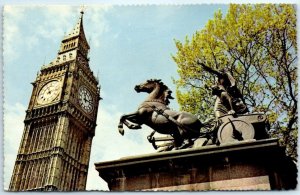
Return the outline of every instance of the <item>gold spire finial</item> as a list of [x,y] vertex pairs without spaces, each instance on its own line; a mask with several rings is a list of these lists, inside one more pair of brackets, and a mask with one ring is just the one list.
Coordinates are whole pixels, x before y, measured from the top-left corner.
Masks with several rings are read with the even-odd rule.
[[86,6],[82,5],[80,7],[80,12],[83,16],[85,9],[86,11]]

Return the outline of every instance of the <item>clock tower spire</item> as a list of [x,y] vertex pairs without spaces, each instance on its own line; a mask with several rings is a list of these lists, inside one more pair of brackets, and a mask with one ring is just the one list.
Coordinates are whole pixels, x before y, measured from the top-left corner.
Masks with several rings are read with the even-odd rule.
[[100,98],[100,90],[98,81],[89,67],[89,60],[88,53],[90,48],[85,36],[83,25],[83,11],[81,11],[80,17],[73,30],[63,38],[56,58],[48,64],[42,66],[41,70],[33,84],[33,89],[24,121],[25,125],[23,134],[9,188],[10,191],[28,191],[32,190],[45,191],[76,191],[85,189],[91,148],[92,139],[95,133],[98,105]]
[[73,50],[77,50],[77,52],[82,53],[80,54],[86,58],[87,58],[88,52],[90,48],[88,43],[86,39],[83,27],[83,17],[84,13],[82,10],[78,21],[72,31],[63,38],[58,55],[63,54]]

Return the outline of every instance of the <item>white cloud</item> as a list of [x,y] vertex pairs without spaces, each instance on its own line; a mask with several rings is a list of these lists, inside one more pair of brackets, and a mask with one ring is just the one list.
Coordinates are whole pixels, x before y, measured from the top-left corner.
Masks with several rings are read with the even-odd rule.
[[[65,31],[71,31],[73,27],[75,24],[75,22],[71,22],[69,21],[74,21],[74,15],[76,14],[75,9],[74,11],[75,7],[65,6],[59,5],[61,6],[40,6],[40,7],[43,11],[42,17],[44,18],[44,22],[35,27],[36,29],[34,32],[34,36],[38,36],[42,38],[51,39],[49,40],[57,41],[57,37],[61,36],[62,37],[63,36]],[[79,17],[79,12],[78,15]]]
[[120,135],[117,128],[120,116],[126,113],[121,113],[112,108],[114,107],[109,105],[109,109],[103,108],[100,103],[99,113],[97,123],[96,134],[93,140],[89,169],[88,177],[87,182],[87,190],[108,190],[106,183],[99,177],[98,173],[95,169],[94,163],[106,161],[119,159],[126,156],[130,156],[155,152],[151,144],[147,141],[146,136],[150,133],[149,128],[143,126],[143,130],[128,130],[125,126],[125,135],[123,136]]
[[24,125],[23,121],[25,118],[25,106],[19,103],[17,103],[13,105],[4,105],[4,189],[7,190],[8,188],[13,169],[16,158],[17,153],[21,139],[24,127]]
[[4,59],[10,61],[10,60],[18,57],[19,56],[17,52],[14,50],[18,47],[13,43],[18,43],[21,41],[20,34],[20,29],[18,25],[15,24],[17,24],[22,20],[24,13],[24,7],[16,6],[12,6],[6,5],[5,7],[4,5],[3,16],[3,40],[4,38],[3,45],[3,49]]
[[96,48],[100,46],[101,41],[100,37],[102,33],[109,31],[109,26],[105,18],[105,13],[111,9],[113,7],[108,5],[107,5],[104,5],[100,6],[91,6],[87,7],[87,12],[85,16],[83,16],[87,18],[83,22],[89,25],[85,25],[86,32],[90,32],[87,34],[86,35],[88,40],[90,39],[92,40],[90,44],[94,44],[92,45]]
[[15,17],[13,18],[18,19],[22,18],[25,10],[26,9],[29,7],[21,6],[5,5],[4,8],[4,13],[10,16],[11,17]]
[[[53,5],[49,6],[4,6],[4,54],[6,62],[7,63],[17,59],[26,47],[27,52],[35,49],[37,45],[41,45],[42,39],[46,40],[48,42],[57,42],[61,40],[65,33],[69,33],[73,28],[77,21],[80,15],[79,11],[80,7],[76,6]],[[105,19],[104,14],[112,7],[108,5],[92,6],[87,7],[84,17],[84,25],[88,33],[86,35],[88,40],[92,40],[93,47],[100,47],[100,37],[102,33],[108,31],[109,27]],[[58,44],[56,48],[60,48]]]

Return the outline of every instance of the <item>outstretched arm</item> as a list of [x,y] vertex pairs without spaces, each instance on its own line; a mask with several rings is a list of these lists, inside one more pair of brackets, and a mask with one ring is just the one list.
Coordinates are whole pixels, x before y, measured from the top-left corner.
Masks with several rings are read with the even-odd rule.
[[197,64],[202,66],[202,68],[212,74],[217,75],[215,76],[220,77],[223,75],[221,73],[207,66],[203,63],[198,60],[197,59]]

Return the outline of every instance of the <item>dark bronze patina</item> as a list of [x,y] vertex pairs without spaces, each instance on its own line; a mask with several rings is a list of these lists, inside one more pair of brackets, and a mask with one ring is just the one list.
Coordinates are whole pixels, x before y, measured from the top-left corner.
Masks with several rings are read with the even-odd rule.
[[[242,115],[245,111],[227,109],[226,105],[230,105],[228,100],[227,104],[221,105],[224,109],[218,108],[215,112],[216,118],[210,119],[203,123],[194,115],[190,113],[171,110],[168,106],[170,99],[175,99],[171,96],[172,92],[160,79],[152,79],[134,87],[137,92],[145,92],[149,94],[145,101],[140,104],[137,111],[121,116],[118,127],[120,134],[124,135],[123,123],[130,129],[140,129],[142,124],[144,124],[152,128],[154,131],[147,137],[149,141],[155,149],[160,149],[160,151],[167,151],[173,149],[183,149],[189,147],[194,147],[203,146],[209,144],[225,144],[231,142],[250,140],[263,139],[268,137],[266,130],[267,119],[265,115],[259,113]],[[169,135],[170,136],[154,138],[155,131],[156,132]],[[222,92],[219,100],[223,102],[222,97],[225,96],[232,97],[226,92]],[[156,142],[163,142],[163,144],[157,145]]]
[[248,110],[243,98],[243,97],[239,89],[237,88],[235,79],[233,77],[229,71],[225,69],[223,69],[220,71],[215,70],[198,61],[197,63],[202,66],[203,69],[208,72],[216,76],[217,76],[217,81],[216,85],[212,86],[212,95],[216,95],[217,97],[215,104],[215,117],[219,117],[223,116],[227,114],[244,114],[248,112]]
[[[140,129],[142,124],[145,124],[153,129],[159,133],[163,134],[167,134],[171,135],[174,139],[174,146],[180,148],[185,147],[192,144],[192,139],[201,136],[200,130],[203,125],[196,116],[190,113],[186,112],[180,112],[172,110],[168,107],[169,99],[174,99],[171,95],[172,91],[162,82],[158,79],[151,79],[139,85],[135,86],[135,90],[139,93],[140,92],[145,92],[150,94],[143,103],[139,105],[138,110],[132,113],[124,115],[120,118],[119,126],[118,126],[120,134],[124,135],[123,123],[130,129]],[[151,141],[151,135],[148,140]]]

